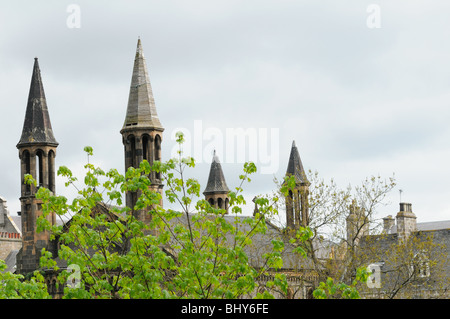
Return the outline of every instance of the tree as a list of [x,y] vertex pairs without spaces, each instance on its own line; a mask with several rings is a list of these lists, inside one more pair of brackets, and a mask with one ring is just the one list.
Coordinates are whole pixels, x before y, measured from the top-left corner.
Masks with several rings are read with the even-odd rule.
[[[415,297],[430,298],[446,297],[450,282],[446,272],[447,265],[446,246],[434,240],[432,234],[425,232],[418,232],[412,235],[404,242],[392,239],[390,235],[383,233],[379,216],[379,208],[384,206],[387,195],[396,185],[394,177],[386,179],[374,176],[367,178],[358,186],[341,189],[331,180],[328,184],[316,173],[309,173],[311,184],[309,200],[310,210],[310,227],[313,234],[305,243],[312,247],[308,252],[322,276],[327,279],[321,282],[313,294],[317,298],[344,298],[364,296],[370,298],[408,298]],[[322,243],[329,244],[331,257],[323,259],[317,254]],[[363,274],[370,270],[368,266],[376,267],[379,277],[375,278],[375,273],[370,276]],[[377,281],[376,286],[372,280]]]
[[[316,172],[308,171],[308,178],[310,184],[308,200],[309,216],[309,226],[313,234],[300,244],[307,252],[307,256],[314,262],[315,268],[323,280],[323,289],[328,284],[338,282],[349,288],[355,282],[359,269],[355,262],[355,251],[358,246],[360,238],[367,235],[381,232],[378,213],[380,207],[384,206],[387,195],[396,185],[394,177],[384,179],[378,175],[365,178],[360,184],[355,186],[349,185],[345,188],[340,188],[332,178],[328,183]],[[280,201],[279,205],[282,210],[285,206],[282,188],[284,184],[275,181],[278,185]],[[284,226],[284,221],[278,222]]]
[[360,295],[357,288],[358,284],[367,282],[368,275],[367,270],[363,267],[357,269],[355,278],[350,285],[343,283],[335,283],[334,278],[328,277],[326,281],[320,283],[318,287],[314,290],[313,294],[314,298],[319,299],[360,299]]
[[[51,240],[58,243],[57,257],[45,249],[41,252],[41,268],[59,272],[57,285],[64,285],[63,298],[205,298],[274,297],[270,292],[276,290],[287,295],[288,287],[285,275],[276,272],[284,265],[281,255],[284,249],[282,237],[270,239],[270,247],[266,246],[261,256],[264,261],[260,267],[254,267],[249,262],[248,251],[256,235],[263,235],[267,230],[267,220],[278,213],[276,207],[277,197],[263,196],[254,199],[260,210],[252,217],[243,216],[241,206],[246,203],[243,194],[243,185],[251,181],[250,176],[257,171],[253,163],[245,163],[240,185],[228,194],[231,214],[227,215],[225,210],[212,207],[206,200],[200,199],[200,185],[195,178],[186,178],[186,170],[196,165],[194,159],[182,155],[181,146],[184,137],[178,133],[179,152],[178,157],[164,162],[155,161],[152,166],[145,160],[136,168],[129,168],[124,176],[115,169],[105,171],[89,162],[94,154],[92,148],[86,146],[88,161],[82,187],[77,186],[78,180],[67,167],[60,167],[57,174],[66,178],[66,187],[76,187],[77,197],[70,202],[66,197],[56,195],[41,186],[36,195],[42,202],[43,215],[37,221],[38,231],[50,231]],[[165,209],[160,205],[162,194],[152,189],[149,175],[152,170],[160,173],[165,184],[165,198],[172,203],[178,203],[179,210]],[[126,192],[133,192],[140,195],[133,208],[123,206],[122,197]],[[257,291],[261,276],[266,276],[270,270],[275,272],[273,279],[265,282],[265,289]],[[54,213],[66,222],[61,225],[51,224],[45,216]],[[134,217],[133,210],[150,214],[151,218],[145,222]],[[66,263],[65,267],[58,266],[57,259]],[[26,176],[26,182],[35,182],[31,176]],[[299,240],[305,238],[305,231]],[[302,254],[300,247],[296,252]]]
[[27,279],[22,275],[13,274],[5,271],[7,267],[4,261],[0,259],[0,299],[43,299],[50,298],[45,281],[45,279],[39,271],[34,272],[31,278]]

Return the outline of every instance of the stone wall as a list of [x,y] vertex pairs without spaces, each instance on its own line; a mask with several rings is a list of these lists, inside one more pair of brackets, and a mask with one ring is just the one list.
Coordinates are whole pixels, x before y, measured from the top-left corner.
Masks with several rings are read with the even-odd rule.
[[22,241],[20,235],[21,234],[16,233],[0,232],[0,258],[1,260],[5,260],[6,258],[12,250],[19,250],[22,246]]

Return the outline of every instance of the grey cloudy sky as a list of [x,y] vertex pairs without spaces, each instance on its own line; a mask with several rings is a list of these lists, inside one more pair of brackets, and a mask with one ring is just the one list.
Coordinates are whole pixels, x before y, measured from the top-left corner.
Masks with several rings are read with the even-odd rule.
[[[86,160],[82,148],[88,144],[94,148],[94,162],[106,168],[124,169],[123,150],[120,132],[125,115],[137,38],[142,40],[159,117],[164,127],[163,157],[168,159],[175,143],[170,137],[180,126],[194,133],[196,121],[201,121],[203,136],[197,136],[204,145],[209,145],[207,132],[241,128],[269,132],[276,129],[279,136],[274,144],[258,132],[258,141],[273,150],[272,161],[278,165],[273,174],[258,174],[248,189],[250,194],[267,193],[274,189],[273,177],[283,178],[292,142],[296,141],[305,168],[318,171],[325,180],[333,178],[342,186],[359,184],[365,177],[378,174],[387,178],[395,174],[398,185],[380,216],[395,215],[398,209],[399,189],[403,190],[402,200],[411,202],[419,221],[450,219],[450,130],[448,123],[450,116],[450,20],[450,1],[316,1],[254,0],[74,1],[3,1],[0,5],[0,78],[1,115],[0,195],[6,198],[12,215],[20,209],[19,161],[16,146],[21,134],[34,57],[38,57],[54,133],[59,143],[56,160],[57,166],[66,165],[79,175]],[[237,186],[240,163],[225,162],[224,148],[217,147],[229,188]],[[366,21],[372,13],[366,11],[370,4],[376,4],[380,10],[380,28],[369,28]],[[80,7],[80,28],[68,28],[67,19],[73,14],[66,10],[72,3]],[[205,186],[211,158],[206,156],[193,173]],[[57,193],[67,194],[62,179],[57,178]]]

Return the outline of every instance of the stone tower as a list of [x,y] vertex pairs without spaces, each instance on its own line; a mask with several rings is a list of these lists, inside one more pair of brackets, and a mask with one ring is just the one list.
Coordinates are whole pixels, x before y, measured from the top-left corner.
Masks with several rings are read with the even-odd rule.
[[228,214],[228,209],[229,201],[228,194],[229,190],[227,186],[221,166],[219,159],[214,150],[214,153],[210,169],[207,185],[205,191],[202,193],[205,195],[205,199],[209,202],[211,206],[216,208],[225,209]]
[[[40,200],[36,199],[35,195],[38,188],[43,186],[55,193],[55,162],[56,150],[58,143],[54,137],[51,124],[37,57],[35,58],[23,129],[21,137],[17,147],[19,151],[19,155],[21,167],[21,216],[23,243],[22,248],[17,257],[17,269],[19,273],[24,273],[36,270],[39,266],[39,259],[42,248],[52,251],[50,244],[50,239],[48,231],[38,233],[36,230],[36,222],[38,217],[42,215],[42,204]],[[24,184],[24,174],[30,174],[37,182],[37,186]],[[52,225],[55,223],[55,215],[53,212],[46,217]]]
[[[163,128],[158,117],[157,113],[142,46],[140,38],[138,39],[130,88],[127,110],[125,120],[121,131],[124,148],[125,158],[125,172],[131,167],[137,168],[143,160],[147,160],[151,165],[155,161],[161,161],[161,148]],[[141,221],[149,220],[150,216],[141,211],[134,211],[133,208],[140,195],[139,192],[127,192],[126,197],[126,205],[132,209],[135,217]],[[149,177],[152,183],[151,188],[162,193],[162,186],[160,174],[152,171]]]
[[286,205],[286,226],[290,229],[299,229],[300,225],[304,227],[309,224],[309,206],[308,202],[309,188],[310,184],[308,180],[297,148],[294,140],[292,144],[286,175],[287,176],[294,176],[296,183],[294,189],[290,190],[285,199]]

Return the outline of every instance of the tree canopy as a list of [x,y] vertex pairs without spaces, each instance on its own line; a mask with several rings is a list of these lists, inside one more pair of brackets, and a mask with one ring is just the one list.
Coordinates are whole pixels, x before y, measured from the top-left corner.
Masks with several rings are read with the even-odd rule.
[[[50,249],[41,251],[41,268],[25,279],[23,275],[3,274],[0,278],[0,282],[6,283],[10,292],[1,297],[49,297],[44,278],[46,269],[58,273],[56,286],[63,287],[63,298],[236,298],[244,297],[272,298],[274,292],[285,295],[289,292],[285,274],[276,272],[283,266],[282,252],[286,246],[282,236],[270,238],[270,245],[265,248],[261,256],[262,261],[255,267],[249,262],[248,249],[254,244],[253,240],[256,235],[265,235],[268,227],[267,220],[277,214],[277,196],[260,196],[253,199],[259,210],[252,216],[242,216],[242,207],[246,202],[243,193],[244,184],[251,182],[251,175],[256,172],[255,163],[244,163],[239,185],[229,192],[229,215],[225,210],[211,206],[206,200],[200,198],[200,184],[195,178],[186,178],[186,171],[196,165],[192,157],[183,157],[181,146],[184,137],[179,133],[177,142],[181,145],[177,157],[164,162],[155,161],[152,165],[145,160],[137,167],[128,169],[124,175],[113,169],[106,171],[92,164],[93,149],[89,146],[84,149],[88,156],[84,179],[80,182],[66,166],[59,167],[57,174],[66,180],[65,187],[75,187],[77,195],[72,201],[41,186],[35,196],[42,201],[42,215],[37,222],[37,230],[50,232],[50,240],[58,242],[57,256]],[[160,173],[165,185],[163,194],[151,188],[149,175],[152,170]],[[140,195],[133,208],[123,205],[123,194],[130,192]],[[307,239],[312,234],[308,228],[302,228],[291,244]],[[178,203],[179,210],[165,209],[160,205],[162,196],[171,203]],[[141,211],[152,216],[147,222],[138,219],[133,212]],[[53,214],[66,222],[53,224],[47,214]],[[300,245],[294,252],[302,258],[307,254]],[[270,280],[259,280],[269,272],[273,275]],[[28,183],[36,183],[29,174],[24,180]],[[24,288],[27,284],[33,286],[33,290]]]

